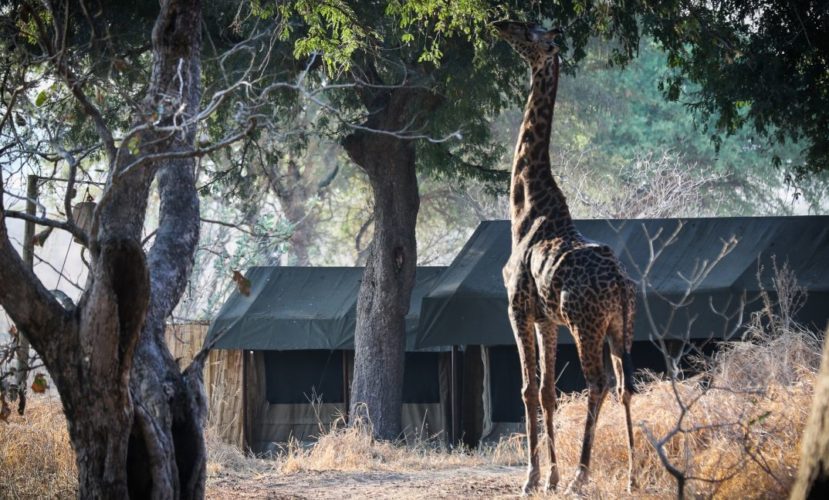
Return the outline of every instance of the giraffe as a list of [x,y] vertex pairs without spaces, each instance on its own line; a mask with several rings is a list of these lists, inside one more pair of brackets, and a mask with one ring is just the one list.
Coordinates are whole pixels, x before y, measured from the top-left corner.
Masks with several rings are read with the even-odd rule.
[[[608,388],[603,351],[607,339],[617,382],[617,392],[625,408],[628,448],[628,490],[633,489],[633,438],[630,403],[634,388],[631,354],[636,289],[610,247],[586,240],[575,227],[564,195],[552,176],[549,153],[550,136],[559,75],[560,57],[556,38],[561,35],[561,30],[546,30],[533,24],[503,21],[493,23],[498,35],[510,44],[532,68],[531,88],[517,142],[511,174],[510,205],[512,240],[511,255],[503,271],[509,302],[509,315],[521,361],[529,461],[527,479],[522,492],[527,494],[536,489],[540,480],[537,406],[541,406],[550,462],[546,475],[545,491],[556,490],[559,478],[555,452],[553,419],[556,405],[555,366],[558,325],[567,327],[575,340],[582,370],[588,387],[588,405],[579,467],[567,490],[578,494],[587,477],[596,422]],[[540,388],[537,379],[538,367],[540,371]]]

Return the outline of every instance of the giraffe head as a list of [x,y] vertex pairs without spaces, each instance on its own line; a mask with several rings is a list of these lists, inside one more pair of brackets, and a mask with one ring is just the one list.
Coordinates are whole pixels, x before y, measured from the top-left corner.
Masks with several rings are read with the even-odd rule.
[[558,57],[559,47],[555,40],[563,33],[559,28],[548,30],[533,23],[529,23],[509,21],[500,21],[492,24],[499,36],[506,41],[534,68],[545,65]]

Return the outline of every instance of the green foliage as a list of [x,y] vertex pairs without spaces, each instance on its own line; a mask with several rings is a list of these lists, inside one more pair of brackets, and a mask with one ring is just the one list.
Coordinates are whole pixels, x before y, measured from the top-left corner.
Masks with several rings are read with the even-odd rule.
[[[801,173],[829,170],[829,63],[829,11],[824,0],[767,1],[755,0],[726,0],[704,3],[679,0],[664,2],[644,19],[644,27],[662,44],[673,72],[664,79],[663,91],[668,99],[677,100],[681,88],[696,84],[693,107],[704,119],[710,119],[713,124],[710,130],[717,141],[746,126],[775,144],[796,143],[804,150],[803,162],[796,166]],[[774,156],[778,165],[784,162],[784,157]]]
[[[583,60],[579,74],[562,77],[557,103],[552,147],[555,154],[580,155],[580,168],[607,179],[609,185],[625,181],[625,171],[632,161],[640,156],[668,151],[682,159],[692,177],[704,171],[721,179],[718,184],[710,187],[712,197],[730,193],[719,206],[720,215],[778,213],[777,198],[768,192],[784,189],[784,173],[774,166],[773,156],[781,158],[784,166],[795,165],[802,161],[801,148],[793,144],[777,145],[769,144],[750,129],[742,128],[714,143],[701,129],[715,126],[690,112],[686,103],[694,99],[699,88],[691,84],[685,85],[676,102],[665,100],[659,88],[659,80],[672,71],[659,45],[646,37],[640,44],[639,56],[623,68],[605,66],[606,44],[595,42],[589,48],[589,56]],[[518,126],[521,117],[514,111],[501,126],[504,134]],[[803,193],[813,202],[820,198],[820,192],[807,191]],[[824,177],[815,175],[806,184],[818,182]]]
[[[638,54],[641,34],[654,37],[665,52],[670,71],[660,74],[662,93],[667,100],[676,101],[693,92],[691,101],[685,104],[697,113],[700,127],[718,147],[726,137],[750,126],[751,132],[768,140],[768,145],[790,150],[789,143],[803,150],[800,164],[787,164],[801,173],[829,170],[829,58],[829,12],[823,0],[765,1],[720,0],[704,3],[688,0],[670,0],[658,2],[610,2],[583,0],[493,3],[470,1],[454,3],[435,0],[415,0],[393,4],[404,25],[433,30],[438,34],[446,31],[473,40],[480,52],[482,26],[500,16],[564,27],[562,46],[565,59],[565,71],[572,73],[588,58],[587,45],[597,39],[611,42],[605,60],[611,65],[625,65]],[[436,36],[425,53],[432,60],[445,53],[446,39]],[[786,157],[774,153],[772,159],[778,166],[787,165]]]
[[446,38],[461,37],[472,42],[477,54],[485,49],[488,30],[487,26],[490,19],[496,18],[500,9],[480,0],[426,0],[424,1],[389,1],[386,8],[386,14],[399,20],[399,26],[403,31],[399,41],[408,44],[416,44],[422,46],[422,51],[418,58],[418,62],[430,62],[439,66],[444,55],[442,48],[443,42]]
[[[252,4],[252,14],[261,18],[281,20],[282,40],[294,40],[293,54],[298,60],[318,53],[323,54],[327,70],[332,74],[350,69],[352,57],[357,50],[367,47],[370,39],[376,35],[363,25],[362,20],[348,2],[341,0],[298,0],[291,2],[277,2],[273,3],[254,0]],[[294,21],[300,22],[301,34],[294,33]]]

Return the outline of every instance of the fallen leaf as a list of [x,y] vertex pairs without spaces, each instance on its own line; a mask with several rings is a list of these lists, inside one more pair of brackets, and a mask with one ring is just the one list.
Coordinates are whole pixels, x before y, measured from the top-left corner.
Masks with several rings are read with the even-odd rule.
[[41,394],[45,392],[48,388],[48,383],[44,374],[42,373],[37,373],[31,387],[33,392]]
[[249,296],[251,292],[251,284],[250,280],[244,277],[238,270],[234,270],[232,279],[235,282],[240,293],[245,296]]

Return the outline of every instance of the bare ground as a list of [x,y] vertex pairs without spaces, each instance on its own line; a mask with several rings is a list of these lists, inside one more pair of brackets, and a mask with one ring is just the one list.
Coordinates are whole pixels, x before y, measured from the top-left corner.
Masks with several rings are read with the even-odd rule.
[[252,498],[273,499],[334,499],[367,498],[377,499],[406,498],[414,499],[475,497],[480,498],[517,498],[524,473],[524,467],[512,466],[475,466],[443,470],[418,470],[403,472],[379,471],[331,471],[323,472],[309,471],[283,475],[274,471],[253,476],[233,473],[222,474],[211,479],[208,485],[207,498],[214,499]]

